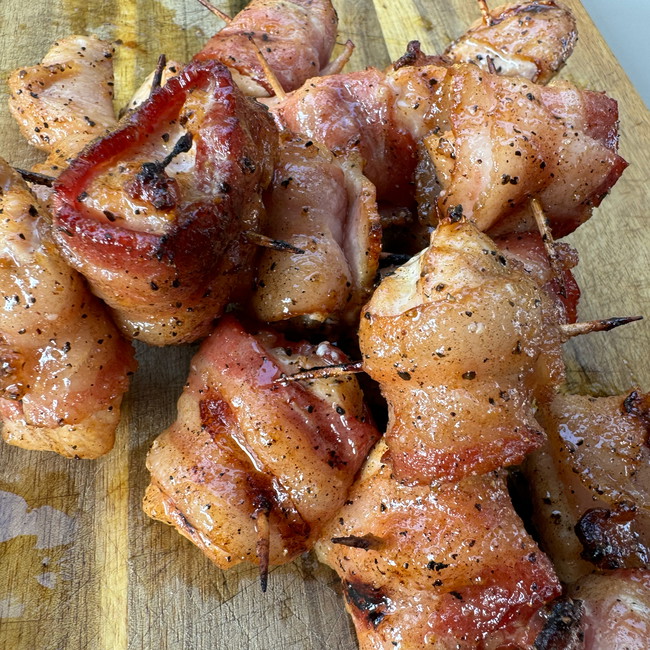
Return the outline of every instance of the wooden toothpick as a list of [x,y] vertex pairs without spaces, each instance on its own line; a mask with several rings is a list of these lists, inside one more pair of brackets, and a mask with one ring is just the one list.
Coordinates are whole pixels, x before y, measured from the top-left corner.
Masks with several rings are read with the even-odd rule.
[[199,0],[197,1],[207,9],[220,18],[228,24],[232,22],[232,18],[220,9],[216,7],[206,0]]

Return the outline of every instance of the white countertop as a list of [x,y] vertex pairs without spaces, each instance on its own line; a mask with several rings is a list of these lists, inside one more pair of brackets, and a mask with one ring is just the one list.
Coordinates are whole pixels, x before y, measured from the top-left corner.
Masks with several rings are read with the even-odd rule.
[[650,0],[582,0],[583,4],[642,97],[650,108]]

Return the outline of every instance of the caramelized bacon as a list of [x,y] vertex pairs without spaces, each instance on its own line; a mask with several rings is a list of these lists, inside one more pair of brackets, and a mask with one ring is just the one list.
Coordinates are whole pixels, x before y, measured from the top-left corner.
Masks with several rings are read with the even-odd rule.
[[416,162],[416,143],[412,135],[398,123],[395,110],[396,94],[387,82],[386,74],[372,67],[362,71],[311,79],[281,102],[271,103],[270,107],[280,123],[291,131],[319,142],[335,153],[358,150],[364,162],[364,173],[376,187],[379,198],[396,204],[409,203],[412,199],[411,180]]
[[428,224],[458,210],[477,221],[481,229],[497,234],[535,229],[529,206],[530,196],[538,196],[557,236],[566,235],[587,219],[627,166],[617,152],[617,112],[615,102],[602,94],[578,90],[566,83],[555,88],[536,85],[530,81],[486,73],[472,65],[429,65],[403,66],[386,74],[375,69],[311,80],[280,102],[271,102],[271,108],[280,123],[293,132],[321,141],[334,152],[357,150],[365,162],[364,172],[377,187],[378,198],[407,207],[413,200],[418,141],[424,138],[424,150],[433,162],[429,170],[423,161],[417,179],[426,186],[419,190],[420,214]]
[[[191,63],[123,121],[119,128],[85,150],[60,177],[55,187],[56,236],[67,260],[87,277],[94,291],[113,308],[118,325],[128,336],[159,345],[187,342],[205,336],[228,302],[251,285],[253,248],[242,233],[259,230],[262,207],[260,192],[270,181],[277,134],[264,108],[241,96],[225,67],[215,62]],[[186,143],[189,136],[193,140],[189,151],[175,144]]]
[[231,317],[226,315],[195,356],[186,388],[179,401],[177,421],[155,441],[146,461],[153,478],[145,499],[145,512],[172,525],[201,548],[222,569],[244,561],[264,563],[258,552],[257,515],[265,511],[269,526],[269,563],[283,564],[310,547],[324,525],[344,502],[349,488],[368,451],[380,435],[371,421],[356,380],[352,377],[281,386],[273,381],[296,366],[345,362],[345,357],[327,342],[315,347],[305,343],[290,343],[268,329],[251,336]]
[[540,95],[541,101],[554,117],[559,119],[573,131],[579,131],[599,142],[612,152],[618,152],[619,135],[618,130],[619,121],[618,103],[603,92],[598,92],[580,89],[566,81],[556,81],[550,86],[540,86],[536,89]]
[[557,308],[537,283],[507,261],[491,240],[465,220],[458,223],[443,222],[432,235],[430,247],[382,281],[363,311],[359,335],[364,368],[378,382],[389,404],[390,420],[386,436],[396,477],[409,481],[458,480],[469,473],[484,473],[504,465],[520,463],[525,455],[542,444],[545,436],[533,416],[532,398],[547,400],[563,376]]
[[261,48],[265,59],[285,91],[294,90],[309,78],[316,75],[327,66],[335,43],[338,20],[330,0],[252,0],[231,22],[208,41],[202,50],[194,58],[198,60],[218,60],[233,71],[233,77],[243,93],[256,97],[267,96],[273,93],[250,39],[254,39],[256,44]]
[[489,12],[490,20],[488,25],[483,18],[478,20],[459,38],[446,49],[445,54],[457,62],[473,63],[489,72],[488,56],[497,73],[503,75],[524,77],[541,84],[548,82],[571,54],[577,40],[575,19],[571,13],[551,0],[533,0],[516,5],[504,5]]
[[318,322],[330,319],[356,324],[361,306],[369,297],[378,267],[381,244],[381,225],[372,184],[363,176],[358,158],[336,158],[323,147],[310,141],[294,139],[282,142],[275,167],[273,184],[264,199],[269,223],[266,232],[270,237],[287,241],[305,252],[293,252],[266,250],[261,257],[253,303],[257,317],[268,322],[297,318]]
[[[539,608],[559,594],[560,587],[548,560],[525,531],[512,506],[503,480],[495,475],[467,478],[458,483],[447,483],[436,486],[409,486],[393,479],[390,465],[384,462],[386,446],[380,442],[370,456],[346,503],[328,525],[316,547],[319,559],[336,570],[342,580],[347,609],[353,619],[362,650],[384,648],[410,648],[489,647],[490,638],[497,636],[505,648],[510,633],[516,634],[521,626],[525,627]],[[350,539],[373,539],[371,546],[346,543]]]
[[91,294],[81,277],[63,261],[52,239],[50,218],[16,173],[0,159],[0,281],[5,304],[0,314],[0,416],[3,422],[3,436],[7,442],[27,449],[50,450],[70,457],[95,458],[106,453],[112,448],[120,414],[120,404],[136,366],[133,349],[120,335],[100,301]]
[[582,601],[562,596],[550,605],[546,614],[543,626],[536,637],[533,646],[535,650],[583,650],[584,633],[583,628],[584,607]]
[[600,508],[591,508],[584,513],[576,525],[575,531],[583,548],[582,557],[601,569],[616,569],[624,567],[650,567],[650,550],[642,542],[639,535],[633,528],[637,507],[624,502],[617,505],[614,509]]
[[49,153],[49,160],[38,168],[41,172],[57,176],[71,158],[77,155],[86,144],[114,128],[117,122],[113,110],[113,46],[92,36],[70,36],[56,42],[38,66],[17,69],[9,76],[8,83],[10,91],[9,107],[25,138],[34,146]]

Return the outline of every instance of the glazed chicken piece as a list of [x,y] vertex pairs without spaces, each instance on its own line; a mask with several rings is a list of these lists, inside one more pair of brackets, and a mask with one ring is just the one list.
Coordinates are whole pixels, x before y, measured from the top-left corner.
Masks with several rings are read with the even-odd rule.
[[78,154],[86,144],[114,129],[117,123],[113,108],[113,45],[92,36],[70,36],[56,42],[38,65],[16,69],[9,77],[7,82],[10,90],[9,107],[23,134],[30,144],[48,153],[48,160],[35,169],[55,177],[66,167],[69,160]]
[[574,395],[557,397],[549,404],[542,406],[538,417],[548,434],[548,443],[527,460],[525,469],[531,488],[535,523],[545,548],[552,558],[562,579],[570,584],[593,571],[595,566],[601,569],[634,568],[648,568],[650,563],[650,451],[647,444],[650,427],[650,397],[633,390],[628,396],[595,398]]
[[378,267],[381,244],[381,223],[377,210],[374,186],[364,177],[358,157],[337,158],[323,147],[311,141],[285,138],[281,144],[271,186],[264,198],[269,223],[265,232],[272,238],[286,241],[305,252],[265,250],[260,259],[253,305],[257,318],[269,322],[298,318],[305,323],[320,323],[328,319],[356,325],[360,309],[370,296]]
[[251,37],[261,50],[268,65],[285,91],[290,91],[299,87],[309,78],[317,75],[327,67],[335,43],[338,21],[337,16],[330,0],[252,0],[249,5],[234,17],[225,27],[212,37],[194,58],[198,60],[217,60],[230,68],[236,83],[245,94],[256,98],[274,94],[261,64],[255,47],[251,42]]
[[379,434],[371,420],[355,377],[349,377],[282,386],[274,381],[304,365],[345,362],[346,357],[328,342],[315,346],[305,343],[294,343],[267,329],[254,335],[247,333],[233,317],[227,315],[194,357],[188,382],[178,404],[178,420],[155,441],[146,461],[153,478],[145,496],[144,510],[152,517],[173,525],[222,569],[247,561],[258,564],[264,573],[269,564],[284,564],[311,547],[324,525],[342,505],[359,468]]
[[260,192],[271,180],[277,133],[265,109],[239,93],[226,68],[217,62],[191,63],[126,118],[117,129],[87,148],[57,180],[54,200],[57,241],[66,259],[88,279],[94,292],[110,305],[120,328],[127,336],[158,345],[188,342],[206,336],[231,299],[245,295],[252,282],[252,262],[256,248],[246,239],[246,231],[259,232],[263,210]]
[[68,457],[95,458],[108,452],[113,446],[116,428],[120,418],[120,404],[136,366],[133,348],[120,335],[100,301],[91,294],[81,276],[69,267],[61,257],[52,239],[50,218],[20,178],[5,162],[0,160],[0,211],[3,217],[0,223],[0,281],[5,303],[0,314],[0,356],[2,360],[0,387],[0,416],[3,422],[3,437],[9,443],[28,449],[54,451]]
[[577,41],[576,21],[571,13],[551,0],[533,0],[516,5],[504,5],[489,11],[490,25],[486,24],[485,18],[478,20],[459,38],[446,49],[445,54],[456,62],[473,63],[486,71],[490,70],[489,56],[497,73],[502,75],[524,77],[540,84],[547,83],[571,54]]
[[[386,455],[386,447],[381,441],[373,451],[346,502],[325,530],[316,548],[319,559],[333,568],[342,580],[346,606],[354,622],[361,650],[398,648],[402,650],[505,647],[532,648],[531,627],[539,632],[541,620],[532,620],[543,605],[559,595],[560,587],[549,561],[526,532],[513,508],[503,480],[497,473],[431,486],[411,486],[394,480]],[[511,646],[506,644],[516,640],[521,643]]]
[[557,324],[562,316],[551,297],[515,263],[509,262],[489,238],[468,221],[442,222],[434,232],[428,248],[381,282],[362,313],[359,335],[364,370],[378,382],[389,405],[389,422],[386,439],[397,479],[427,483],[437,480],[458,480],[470,473],[485,473],[502,466],[520,463],[527,453],[544,443],[544,434],[534,418],[533,399],[548,400],[563,377],[564,369],[560,347],[562,336]]
[[547,215],[555,237],[564,236],[585,222],[628,165],[617,153],[616,127],[618,115],[614,101],[599,93],[582,93],[564,84],[557,88],[541,87],[524,80],[491,75],[472,65],[460,65],[450,68],[435,98],[434,104],[442,116],[436,128],[423,141],[431,158],[439,190],[431,221],[453,213],[461,213],[475,220],[481,230],[493,235],[535,229],[529,205],[531,196],[538,197]]

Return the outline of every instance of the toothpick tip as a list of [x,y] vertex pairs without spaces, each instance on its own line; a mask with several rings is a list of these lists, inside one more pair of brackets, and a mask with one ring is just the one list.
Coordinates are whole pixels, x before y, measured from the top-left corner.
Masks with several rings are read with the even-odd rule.
[[232,22],[233,19],[227,14],[220,9],[216,7],[206,0],[198,0],[199,3],[215,15],[221,19],[228,24]]
[[601,331],[609,331],[615,328],[643,319],[643,316],[630,316],[626,317],[619,317],[567,324],[560,325],[560,329],[567,339],[589,333]]

